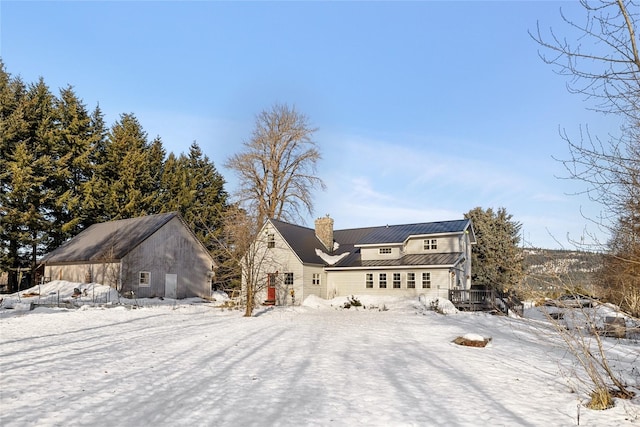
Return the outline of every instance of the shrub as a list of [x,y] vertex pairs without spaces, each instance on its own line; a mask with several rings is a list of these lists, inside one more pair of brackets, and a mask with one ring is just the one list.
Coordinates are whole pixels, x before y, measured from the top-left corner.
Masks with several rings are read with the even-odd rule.
[[362,306],[362,303],[353,295],[348,298],[347,302],[345,302],[343,307],[347,309],[348,309],[353,306],[354,307],[358,307]]
[[608,409],[614,406],[613,398],[609,389],[605,387],[599,387],[592,391],[590,396],[591,400],[586,405],[589,409],[598,410],[603,410]]

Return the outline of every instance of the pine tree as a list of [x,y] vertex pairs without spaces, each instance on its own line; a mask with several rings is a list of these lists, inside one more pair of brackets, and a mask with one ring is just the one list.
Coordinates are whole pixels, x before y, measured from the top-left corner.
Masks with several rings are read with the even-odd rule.
[[[59,175],[65,173],[66,166],[61,159],[58,143],[57,111],[55,107],[55,98],[41,77],[37,83],[30,86],[26,100],[25,118],[28,124],[28,136],[19,145],[24,141],[27,152],[25,158],[30,159],[32,173],[31,176],[32,182],[27,196],[28,206],[26,221],[29,236],[25,243],[29,248],[29,267],[35,270],[38,258],[52,247],[52,235],[55,230],[54,220],[52,213],[55,209],[58,188],[57,184]],[[24,156],[25,153],[20,153],[16,149],[16,153]],[[25,157],[19,157],[18,161],[22,161]]]
[[98,167],[100,183],[105,188],[105,214],[111,220],[136,217],[147,214],[154,211],[154,203],[158,196],[159,185],[156,181],[156,174],[158,166],[158,153],[163,151],[159,140],[153,144],[153,151],[147,140],[147,134],[133,114],[123,114],[118,122],[113,125],[107,137],[107,142],[105,150],[105,162]]
[[225,180],[207,156],[203,154],[198,144],[194,142],[190,147],[187,163],[188,177],[188,184],[195,198],[189,210],[185,213],[187,221],[206,246],[211,249],[215,244],[215,240],[223,226],[222,216],[227,206],[228,195],[224,188]]
[[505,291],[519,285],[523,277],[522,252],[519,246],[521,224],[513,220],[512,215],[508,214],[504,208],[500,208],[495,212],[490,208],[485,211],[479,206],[466,213],[464,217],[472,220],[477,242],[472,249],[472,264],[473,268],[472,281],[473,285],[480,285]]
[[13,158],[17,142],[25,138],[27,125],[24,119],[24,104],[27,90],[25,85],[20,78],[13,78],[5,69],[4,65],[0,59],[0,244],[0,271],[9,271],[9,289],[14,291],[17,287],[17,275],[15,271],[20,265],[21,233],[21,222],[19,217],[20,211],[14,207],[14,187],[13,180],[14,176],[10,172],[10,166],[13,166]]
[[183,154],[178,157],[173,153],[169,153],[163,167],[163,172],[160,181],[161,189],[159,197],[156,200],[156,210],[163,212],[179,211],[183,216],[194,200],[194,194],[189,187],[187,183],[187,171],[186,158]]
[[98,105],[94,110],[90,117],[90,134],[91,144],[89,160],[91,167],[91,175],[82,189],[83,195],[83,200],[81,224],[81,228],[86,228],[92,224],[107,221],[110,219],[106,211],[105,202],[107,190],[107,185],[101,174],[102,167],[106,162],[106,158],[107,132],[103,114]]
[[2,68],[2,99],[8,102],[2,106],[2,149],[1,199],[2,213],[3,268],[9,270],[9,282],[10,290],[15,290],[17,283],[17,268],[30,268],[34,274],[38,256],[45,252],[51,240],[52,219],[51,214],[55,200],[54,182],[57,171],[60,166],[56,149],[56,111],[54,107],[55,98],[51,93],[42,78],[35,84],[30,84],[27,90],[19,79],[12,79]]
[[55,104],[58,111],[59,128],[57,141],[58,161],[56,188],[56,199],[53,213],[54,219],[54,234],[52,238],[52,247],[56,247],[83,229],[86,223],[86,216],[83,212],[85,189],[93,174],[93,165],[91,159],[94,142],[94,134],[91,118],[85,106],[76,95],[71,86],[60,91],[60,97]]
[[144,179],[145,187],[142,192],[149,195],[148,196],[145,203],[147,207],[147,213],[152,214],[161,212],[156,201],[161,197],[161,183],[165,161],[166,151],[163,146],[160,137],[156,137],[149,146],[147,152],[147,158],[148,167],[145,171],[149,173]]
[[216,238],[222,227],[222,216],[227,206],[228,195],[224,188],[225,181],[208,157],[203,154],[198,144],[194,142],[190,147],[189,155],[181,154],[178,158],[172,152],[165,163],[162,179],[162,195],[157,202],[163,205],[159,208],[163,212],[178,211],[187,223],[210,251],[216,246]]

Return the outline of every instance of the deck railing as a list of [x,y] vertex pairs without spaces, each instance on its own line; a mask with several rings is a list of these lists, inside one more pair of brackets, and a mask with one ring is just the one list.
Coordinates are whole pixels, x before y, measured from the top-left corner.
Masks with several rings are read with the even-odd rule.
[[455,289],[449,291],[449,300],[453,303],[455,307],[461,310],[476,311],[498,310],[503,313],[508,314],[509,310],[513,311],[520,315],[523,315],[523,305],[513,293],[502,292],[492,289]]

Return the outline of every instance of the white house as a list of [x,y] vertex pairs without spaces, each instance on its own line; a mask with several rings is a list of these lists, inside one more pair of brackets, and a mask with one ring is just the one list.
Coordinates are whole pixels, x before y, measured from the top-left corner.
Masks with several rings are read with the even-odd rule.
[[477,243],[471,221],[467,219],[413,224],[395,225],[338,230],[333,229],[334,220],[327,216],[315,220],[315,229],[300,226],[272,219],[265,223],[258,238],[254,244],[262,246],[268,255],[259,267],[259,274],[267,278],[267,289],[261,297],[265,303],[283,305],[298,304],[311,294],[327,299],[339,296],[359,295],[426,296],[447,298],[449,289],[471,289],[471,245]]

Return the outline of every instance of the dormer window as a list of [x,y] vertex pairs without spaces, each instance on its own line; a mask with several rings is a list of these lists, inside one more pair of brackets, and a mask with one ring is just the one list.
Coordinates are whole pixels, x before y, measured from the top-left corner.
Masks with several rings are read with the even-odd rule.
[[437,250],[437,239],[426,239],[424,240],[423,241],[423,248],[425,251],[432,250]]
[[274,248],[275,246],[275,234],[271,233],[267,235],[267,247],[270,248]]
[[392,251],[391,248],[379,248],[379,254],[391,254]]

